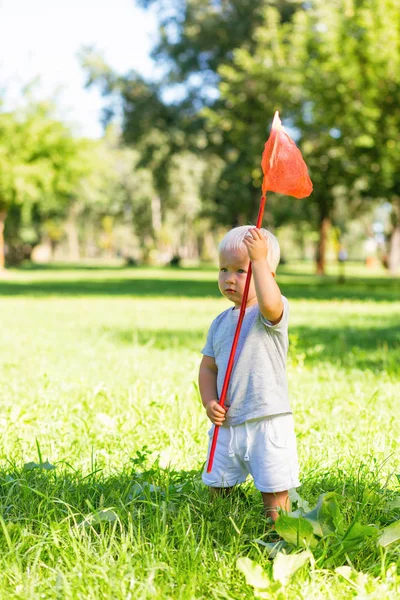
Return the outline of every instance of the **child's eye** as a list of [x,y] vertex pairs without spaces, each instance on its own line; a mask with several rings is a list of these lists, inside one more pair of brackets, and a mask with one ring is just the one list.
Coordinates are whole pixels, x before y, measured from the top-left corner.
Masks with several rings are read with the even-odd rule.
[[245,273],[247,272],[243,269],[238,269],[238,273],[241,274]]
[[225,268],[221,268],[220,271],[223,272],[227,272],[227,269]]

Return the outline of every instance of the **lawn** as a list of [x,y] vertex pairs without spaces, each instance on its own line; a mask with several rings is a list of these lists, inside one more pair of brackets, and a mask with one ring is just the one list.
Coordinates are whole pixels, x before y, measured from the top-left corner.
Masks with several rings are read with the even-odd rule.
[[[259,495],[250,482],[231,496],[211,504],[199,477],[206,453],[208,424],[196,388],[200,352],[211,319],[229,305],[219,295],[212,269],[181,269],[63,268],[11,271],[0,283],[1,331],[0,390],[0,598],[108,599],[198,599],[291,598],[399,598],[400,574],[395,572],[400,552],[397,524],[385,532],[395,540],[384,545],[381,530],[400,519],[400,489],[398,396],[400,387],[400,280],[349,265],[346,283],[338,284],[336,273],[319,279],[302,265],[284,265],[277,280],[291,304],[288,374],[291,402],[294,409],[302,476],[299,497],[313,507],[324,493],[317,521],[329,528],[316,538],[303,518],[295,521],[308,530],[274,560],[269,555],[267,528]],[[289,578],[287,553],[299,552],[306,562]]]

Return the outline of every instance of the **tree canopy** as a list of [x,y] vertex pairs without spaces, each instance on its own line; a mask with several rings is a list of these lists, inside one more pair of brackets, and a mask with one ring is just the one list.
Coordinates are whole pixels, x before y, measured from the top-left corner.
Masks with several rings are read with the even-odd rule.
[[[368,207],[373,199],[386,199],[396,208],[399,201],[399,125],[400,35],[400,10],[395,0],[337,0],[327,3],[322,0],[312,0],[305,4],[298,2],[258,1],[249,6],[245,0],[210,1],[192,0],[171,3],[166,0],[142,1],[145,6],[156,3],[160,16],[160,40],[154,51],[154,58],[164,61],[166,73],[157,90],[158,101],[163,107],[159,112],[174,110],[174,122],[158,120],[157,126],[168,134],[172,129],[207,136],[203,152],[211,152],[221,157],[224,164],[215,193],[215,217],[227,224],[254,219],[260,181],[259,159],[273,113],[277,108],[301,147],[314,182],[314,194],[300,206],[286,200],[272,203],[273,220],[311,220],[320,229],[319,266],[323,272],[323,256],[326,232],[338,201],[345,198],[349,215],[354,217]],[[178,83],[185,85],[186,94],[171,106],[162,101],[162,91]],[[126,117],[140,110],[140,103],[122,93]],[[135,129],[135,119],[125,118],[125,132],[128,137]],[[190,144],[194,136],[187,135],[184,142]],[[124,79],[125,90],[129,87],[129,76]]]
[[0,256],[0,268],[4,267],[3,230],[7,215],[11,214],[10,227],[17,222],[28,222],[34,217],[43,218],[56,214],[64,213],[78,182],[88,168],[84,159],[85,141],[75,139],[67,126],[52,117],[50,107],[43,103],[32,104],[24,111],[0,113],[0,221],[1,225]]

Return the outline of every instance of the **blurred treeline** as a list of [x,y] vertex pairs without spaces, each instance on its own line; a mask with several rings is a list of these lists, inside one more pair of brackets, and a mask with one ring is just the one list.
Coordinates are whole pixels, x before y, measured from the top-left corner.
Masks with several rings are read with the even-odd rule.
[[351,238],[372,236],[371,225],[376,207],[389,206],[383,261],[394,273],[400,262],[400,12],[399,0],[251,0],[140,0],[141,6],[158,11],[160,30],[153,54],[159,75],[157,82],[150,82],[134,72],[123,75],[113,72],[93,48],[82,51],[82,63],[87,73],[88,85],[98,85],[109,102],[104,115],[105,124],[122,115],[121,132],[108,125],[103,141],[78,140],[42,106],[34,106],[23,114],[0,114],[0,225],[4,220],[9,262],[17,260],[43,239],[54,249],[66,239],[72,256],[118,253],[142,262],[177,260],[181,257],[212,259],[220,228],[255,221],[261,186],[260,158],[275,109],[303,152],[314,186],[312,197],[302,201],[270,195],[267,206],[265,225],[285,231],[302,256],[314,241],[318,272],[323,272],[328,240],[351,246]]

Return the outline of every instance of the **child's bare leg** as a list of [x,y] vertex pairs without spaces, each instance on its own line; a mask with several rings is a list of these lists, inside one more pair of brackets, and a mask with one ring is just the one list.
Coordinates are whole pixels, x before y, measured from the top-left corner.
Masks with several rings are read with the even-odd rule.
[[270,493],[261,492],[264,505],[265,513],[266,517],[271,517],[274,522],[275,522],[279,515],[279,509],[289,512],[290,508],[290,502],[288,494],[288,491],[284,491],[280,492]]

